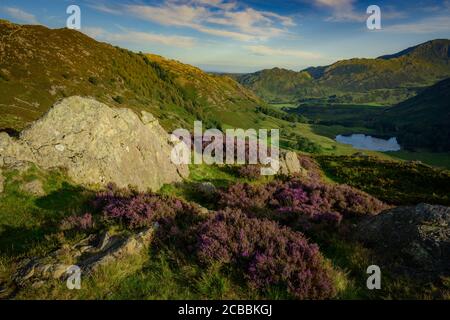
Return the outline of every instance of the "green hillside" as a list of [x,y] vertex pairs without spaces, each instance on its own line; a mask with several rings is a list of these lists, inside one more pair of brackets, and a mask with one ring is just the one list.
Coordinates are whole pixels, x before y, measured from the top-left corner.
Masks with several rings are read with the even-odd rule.
[[318,87],[314,86],[311,75],[307,72],[297,72],[290,70],[278,68],[264,70],[251,74],[234,75],[234,76],[240,83],[256,92],[263,100],[275,103],[278,102],[287,102],[296,101],[299,95],[305,95],[314,94],[319,96],[326,95],[327,92]]
[[229,123],[237,118],[227,115],[238,112],[244,114],[248,112],[254,115],[255,107],[263,103],[246,89],[228,77],[208,75],[200,70],[174,61],[170,62],[154,56],[147,56],[95,41],[82,33],[66,29],[54,30],[41,26],[16,25],[0,19],[0,109],[0,128],[19,130],[42,115],[59,99],[74,95],[91,96],[110,105],[149,111],[159,118],[163,126],[169,130],[182,126],[191,128],[194,119],[200,119],[212,126],[219,122]]
[[377,126],[378,131],[390,133],[397,135],[402,146],[412,149],[423,148],[431,149],[437,151],[450,151],[450,77],[425,90],[417,96],[385,110],[381,114]]
[[289,102],[301,100],[320,99],[333,103],[374,103],[384,105],[391,105],[403,101],[416,95],[420,88],[432,85],[438,81],[450,76],[450,40],[443,39],[430,41],[408,49],[393,55],[380,57],[376,59],[353,59],[340,61],[325,67],[309,68],[299,72],[275,68],[270,70],[265,70],[251,74],[237,75],[238,81],[254,91],[265,100],[272,102]]

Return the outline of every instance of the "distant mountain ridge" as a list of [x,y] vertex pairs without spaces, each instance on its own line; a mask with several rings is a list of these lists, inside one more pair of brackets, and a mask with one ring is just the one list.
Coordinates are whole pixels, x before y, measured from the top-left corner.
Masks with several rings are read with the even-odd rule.
[[378,57],[377,59],[382,59],[386,60],[398,58],[405,56],[420,56],[421,58],[434,59],[450,59],[449,40],[447,39],[437,39],[430,41],[426,42],[419,45],[413,46],[406,49],[395,54],[390,55],[386,55]]
[[238,81],[253,91],[263,99],[270,102],[293,102],[311,99],[328,99],[332,102],[351,103],[376,103],[390,105],[398,103],[416,95],[420,90],[450,76],[450,39],[436,39],[407,49],[392,55],[387,55],[374,59],[362,59],[358,58],[339,61],[329,66],[311,67],[298,72],[277,68],[257,72],[250,74],[238,75],[234,76]]

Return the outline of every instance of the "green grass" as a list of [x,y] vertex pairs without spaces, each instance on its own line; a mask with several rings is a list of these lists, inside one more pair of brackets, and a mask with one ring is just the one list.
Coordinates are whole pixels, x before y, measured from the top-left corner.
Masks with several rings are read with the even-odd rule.
[[[6,173],[6,180],[5,191],[0,197],[0,236],[2,240],[0,243],[0,255],[7,255],[16,254],[28,251],[32,247],[39,247],[40,243],[45,241],[45,235],[56,231],[56,226],[63,217],[79,212],[84,208],[86,200],[92,194],[83,188],[72,185],[69,180],[65,178],[61,172],[57,171],[46,173],[34,167],[21,174],[16,171],[12,171]],[[38,179],[44,182],[44,189],[47,195],[40,197],[33,196],[22,191],[20,187],[23,183],[31,181]]]
[[367,192],[380,199],[388,203],[398,205],[415,205],[422,202],[433,204],[450,205],[450,171],[438,169],[421,164],[415,163],[407,163],[395,161],[381,160],[372,157],[368,158],[359,158],[344,156],[318,156],[316,158],[328,177],[339,183],[347,184]]
[[434,166],[443,168],[450,169],[450,153],[436,153],[424,151],[420,152],[413,152],[407,151],[401,150],[403,151],[391,152],[385,153],[393,158],[404,160],[413,161],[420,161],[426,164]]
[[224,273],[218,265],[204,268],[177,255],[174,251],[169,249],[156,250],[150,249],[100,268],[95,274],[82,277],[81,290],[68,290],[64,281],[50,281],[45,283],[43,287],[35,288],[28,288],[20,292],[15,298],[20,299],[72,299],[141,300],[222,299],[255,299],[259,297],[256,292],[244,286],[235,283],[233,277]]

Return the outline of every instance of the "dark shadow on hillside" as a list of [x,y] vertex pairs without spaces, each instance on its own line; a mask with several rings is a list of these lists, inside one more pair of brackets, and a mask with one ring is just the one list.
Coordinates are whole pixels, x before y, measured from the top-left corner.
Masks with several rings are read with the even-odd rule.
[[2,226],[3,230],[0,234],[1,241],[0,242],[0,252],[2,256],[17,256],[26,252],[30,249],[31,246],[45,240],[45,236],[53,229],[48,226],[43,226],[30,228],[22,227],[14,227],[5,225],[7,226]]
[[72,185],[64,181],[61,188],[47,195],[36,200],[35,202],[37,206],[43,209],[55,211],[71,211],[75,209],[80,208],[86,200],[89,193],[87,190],[82,187]]
[[209,209],[215,209],[217,201],[217,194],[206,195],[198,191],[198,185],[204,182],[209,182],[213,184],[217,189],[225,188],[232,182],[225,179],[212,179],[207,181],[193,182],[185,182],[181,184],[181,187],[186,200],[197,203]]
[[43,210],[37,210],[33,213],[40,223],[32,227],[3,225],[0,234],[0,252],[10,256],[16,256],[26,252],[32,247],[46,240],[46,236],[58,231],[58,227],[63,218],[70,215],[83,213],[88,210],[92,192],[80,187],[64,182],[61,188],[47,195],[35,200],[35,205]]

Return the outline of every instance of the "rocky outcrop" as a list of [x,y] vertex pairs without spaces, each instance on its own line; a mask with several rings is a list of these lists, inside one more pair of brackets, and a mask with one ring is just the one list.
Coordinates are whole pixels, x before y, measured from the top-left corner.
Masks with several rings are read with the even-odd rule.
[[301,175],[303,176],[307,174],[307,171],[301,165],[298,156],[295,152],[289,151],[285,151],[280,153],[280,168],[279,172],[280,174],[289,176],[290,175]]
[[22,132],[19,139],[10,138],[6,133],[0,133],[0,162],[10,167],[22,162],[32,162],[45,169],[57,167],[66,168],[69,176],[76,183],[88,185],[102,185],[113,182],[120,187],[126,187],[132,185],[143,191],[148,189],[157,190],[164,184],[179,181],[190,174],[187,165],[174,165],[170,158],[173,145],[168,135],[151,114],[143,111],[140,117],[130,109],[113,109],[90,98],[72,97],[64,100],[55,105],[49,112],[29,128]]
[[386,258],[390,264],[412,275],[427,276],[433,278],[442,275],[450,275],[450,207],[437,206],[421,204],[414,207],[399,207],[389,210],[360,222],[357,226],[356,234],[357,238],[374,248]]
[[46,257],[38,259],[29,259],[22,262],[13,278],[15,284],[20,287],[31,285],[37,286],[45,280],[54,279],[63,279],[69,276],[69,270],[71,266],[75,266],[79,267],[83,274],[90,274],[96,271],[100,267],[131,255],[138,254],[149,245],[153,237],[154,232],[154,228],[150,228],[138,233],[127,236],[110,236],[107,232],[100,236],[91,235],[71,247],[64,247],[50,254]]

